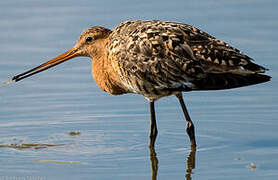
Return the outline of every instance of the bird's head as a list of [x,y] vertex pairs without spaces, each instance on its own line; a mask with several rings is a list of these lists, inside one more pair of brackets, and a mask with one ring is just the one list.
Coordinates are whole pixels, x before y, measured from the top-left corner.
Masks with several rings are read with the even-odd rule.
[[79,57],[80,56],[84,56],[93,57],[98,51],[102,50],[103,46],[104,39],[106,39],[109,35],[111,32],[111,30],[102,27],[96,26],[94,26],[84,31],[81,35],[77,43],[74,47],[73,50],[75,50]]
[[73,48],[66,52],[60,55],[55,58],[44,63],[36,67],[18,75],[13,77],[12,81],[18,81],[38,73],[55,66],[62,63],[75,57],[82,56],[90,57],[92,58],[96,55],[98,55],[99,51],[103,50],[103,46],[106,38],[108,37],[111,32],[111,30],[101,27],[97,26],[93,26],[82,33],[76,44]]

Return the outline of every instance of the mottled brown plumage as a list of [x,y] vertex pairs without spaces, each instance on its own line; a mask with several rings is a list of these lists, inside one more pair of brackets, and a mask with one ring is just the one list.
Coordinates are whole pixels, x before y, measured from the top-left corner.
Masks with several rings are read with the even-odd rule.
[[[265,68],[253,63],[249,57],[240,52],[240,51],[196,28],[188,25],[179,23],[162,21],[129,21],[121,24],[115,28],[109,37],[109,40],[106,46],[108,54],[117,58],[118,73],[123,83],[130,92],[141,94],[147,98],[153,100],[169,95],[176,91],[204,90],[217,89],[225,89],[239,87],[258,83],[268,81],[270,77],[258,73],[264,73]],[[255,80],[251,80],[253,76]]]
[[13,80],[18,81],[32,75],[45,70],[77,56],[87,56],[92,58],[92,73],[95,80],[98,85],[102,90],[115,95],[127,93],[132,93],[141,94],[150,101],[151,119],[150,146],[153,147],[157,135],[157,131],[154,108],[154,101],[162,97],[174,94],[178,98],[187,121],[187,125],[186,129],[191,141],[192,146],[196,145],[195,139],[194,126],[189,116],[183,101],[181,91],[204,90],[214,90],[234,88],[244,86],[265,82],[270,80],[270,76],[264,75],[265,68],[254,63],[251,58],[245,55],[238,50],[200,30],[192,26],[180,23],[163,21],[151,20],[153,21],[128,21],[119,25],[112,31],[106,28],[95,26],[88,29],[82,33],[76,45],[70,50],[56,58],[26,72],[14,77]]

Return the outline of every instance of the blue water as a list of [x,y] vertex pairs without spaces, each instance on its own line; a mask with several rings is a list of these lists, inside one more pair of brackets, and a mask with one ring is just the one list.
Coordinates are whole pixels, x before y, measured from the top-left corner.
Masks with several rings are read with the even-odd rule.
[[[94,25],[99,25],[112,28],[123,21],[131,19],[155,19],[177,21],[193,25],[229,43],[255,59],[256,62],[270,69],[268,73],[273,77],[271,82],[232,90],[183,93],[186,103],[196,127],[197,141],[196,163],[190,178],[197,180],[204,179],[278,179],[278,117],[278,95],[277,91],[278,65],[277,56],[278,38],[277,34],[278,24],[278,2],[274,0],[247,0],[243,1],[235,0],[226,1],[210,0],[182,1],[174,0],[166,2],[156,1],[114,1],[64,0],[58,1],[13,0],[15,1],[0,1],[0,82],[4,82],[17,74],[25,71],[64,52],[73,46],[84,29]],[[17,83],[10,84],[0,89],[0,145],[23,144],[43,144],[64,145],[39,149],[33,148],[22,149],[0,148],[0,179],[28,179],[59,180],[94,179],[99,180],[152,179],[152,171],[148,145],[149,117],[148,103],[143,97],[136,95],[112,96],[100,91],[91,76],[90,58],[77,58],[54,68]],[[156,104],[156,109],[159,133],[156,145],[158,164],[157,179],[184,179],[188,169],[187,158],[190,152],[190,145],[184,129],[185,121],[177,100],[173,96],[159,100]],[[81,135],[69,136],[70,131],[79,131]],[[253,169],[249,167],[252,162],[257,166]]]

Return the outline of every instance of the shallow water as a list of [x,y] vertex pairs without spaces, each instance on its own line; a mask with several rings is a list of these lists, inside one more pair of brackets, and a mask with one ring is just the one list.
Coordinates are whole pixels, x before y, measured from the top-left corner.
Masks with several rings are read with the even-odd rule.
[[[87,1],[42,1],[0,1],[0,82],[3,82],[18,74],[62,53],[73,46],[83,30],[93,25],[99,25],[112,28],[124,20],[133,19],[157,19],[177,21],[193,25],[240,49],[260,63],[271,70],[267,73],[274,77],[271,82],[232,90],[220,91],[183,93],[186,103],[196,127],[197,139],[197,147],[195,167],[190,175],[192,179],[276,179],[278,175],[278,121],[277,117],[278,109],[277,86],[278,68],[277,57],[278,37],[276,32],[278,27],[277,1],[273,0],[262,1],[256,0],[234,1],[179,1],[175,0],[167,2],[155,1]],[[155,158],[149,156],[148,142],[149,116],[148,104],[144,98],[136,95],[112,96],[100,91],[90,75],[90,60],[86,58],[77,58],[26,80],[1,87],[0,92],[0,164],[1,162],[0,179],[83,179],[139,179],[150,179],[157,173],[151,169],[155,162]],[[158,164],[157,179],[185,179],[191,165],[187,159],[190,152],[190,145],[184,129],[185,121],[177,101],[173,96],[157,101],[156,106],[159,134],[156,145]],[[27,144],[27,148],[13,148],[15,146]],[[71,136],[69,132],[81,132]],[[250,168],[251,163],[255,164],[256,168]]]

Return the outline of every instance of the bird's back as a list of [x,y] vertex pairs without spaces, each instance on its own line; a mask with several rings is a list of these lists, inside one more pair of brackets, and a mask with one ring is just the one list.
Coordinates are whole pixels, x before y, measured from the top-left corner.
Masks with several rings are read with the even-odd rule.
[[262,74],[267,69],[252,62],[251,58],[245,55],[238,50],[200,30],[192,26],[175,22],[157,21],[153,20],[151,21],[128,21],[123,23],[116,27],[110,35],[107,47],[108,56],[111,61],[113,66],[117,71],[122,81],[131,92],[142,94],[146,97],[155,99],[164,96],[169,95],[175,91],[206,90],[210,90],[234,88],[269,81],[270,77]]

